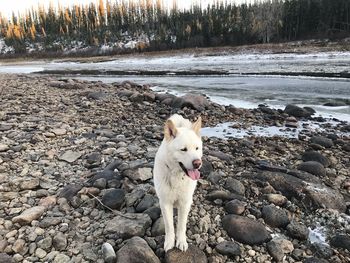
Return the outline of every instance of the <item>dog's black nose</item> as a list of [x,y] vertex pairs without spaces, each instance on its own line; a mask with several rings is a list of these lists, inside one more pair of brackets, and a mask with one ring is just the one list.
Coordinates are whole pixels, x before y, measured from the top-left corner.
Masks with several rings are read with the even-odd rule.
[[199,159],[197,159],[192,162],[194,170],[195,169],[199,169],[202,164],[202,161]]

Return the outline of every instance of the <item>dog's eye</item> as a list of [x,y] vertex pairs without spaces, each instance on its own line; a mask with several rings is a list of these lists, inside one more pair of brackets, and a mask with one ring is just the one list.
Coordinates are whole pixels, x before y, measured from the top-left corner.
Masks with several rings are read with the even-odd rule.
[[196,147],[196,150],[200,149],[198,148],[200,147]]
[[187,150],[186,146],[185,148],[183,148],[180,150],[186,152]]

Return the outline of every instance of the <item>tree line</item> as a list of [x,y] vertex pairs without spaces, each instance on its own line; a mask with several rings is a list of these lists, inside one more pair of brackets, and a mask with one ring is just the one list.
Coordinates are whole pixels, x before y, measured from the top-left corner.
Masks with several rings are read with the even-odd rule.
[[218,1],[206,6],[195,4],[188,9],[181,9],[175,4],[171,7],[163,5],[161,0],[120,1],[100,0],[97,4],[81,5],[54,8],[51,4],[48,8],[40,7],[31,9],[20,15],[13,14],[10,19],[0,15],[0,35],[8,46],[12,46],[17,54],[27,52],[31,48],[37,51],[49,51],[58,52],[77,43],[82,46],[91,47],[112,46],[119,48],[115,44],[133,40],[138,44],[132,47],[140,51],[174,49],[190,47],[205,47],[225,45],[236,45],[277,42],[316,38],[342,38],[350,36],[350,0],[276,0],[258,1],[251,3],[236,4],[229,1]]

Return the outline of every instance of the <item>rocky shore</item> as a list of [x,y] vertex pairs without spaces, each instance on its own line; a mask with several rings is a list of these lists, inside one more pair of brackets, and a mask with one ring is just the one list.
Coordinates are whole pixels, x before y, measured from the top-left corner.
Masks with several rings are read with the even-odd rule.
[[[147,86],[142,86],[129,82],[106,84],[45,75],[0,75],[0,262],[116,262],[120,263],[145,262],[219,263],[228,262],[330,262],[350,262],[350,123],[337,121],[332,125],[324,119],[312,117],[312,109],[289,105],[284,111],[271,109],[263,105],[256,109],[248,110],[214,104],[204,96],[188,95],[182,97],[155,93]],[[204,162],[189,219],[187,234],[191,246],[185,254],[174,249],[165,255],[163,248],[164,228],[152,180],[152,169],[155,153],[161,141],[164,120],[174,113],[179,113],[193,120],[201,115],[205,126],[213,126],[225,122],[235,122],[243,128],[253,125],[287,127],[294,130],[304,119],[319,122],[322,129],[312,132],[306,124],[297,138],[249,136],[241,139],[233,138],[222,139],[204,137]]]

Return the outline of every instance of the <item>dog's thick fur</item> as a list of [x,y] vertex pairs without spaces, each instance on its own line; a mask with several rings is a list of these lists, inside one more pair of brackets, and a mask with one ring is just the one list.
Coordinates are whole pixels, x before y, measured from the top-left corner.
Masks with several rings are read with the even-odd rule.
[[175,114],[166,121],[164,129],[164,138],[158,151],[155,158],[154,169],[154,183],[165,225],[165,236],[164,249],[167,251],[175,246],[175,235],[173,217],[173,208],[176,207],[178,212],[178,216],[176,236],[176,247],[183,251],[187,251],[188,245],[186,239],[186,227],[188,215],[191,207],[193,194],[199,177],[199,169],[201,165],[202,149],[202,143],[200,135],[201,121],[200,116],[197,121],[193,123],[179,115]]

